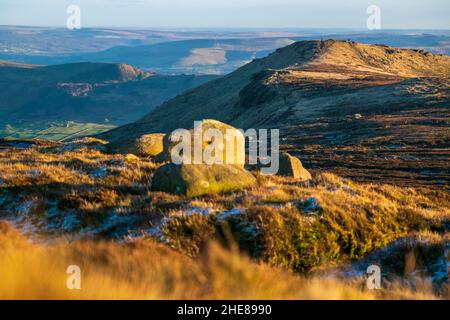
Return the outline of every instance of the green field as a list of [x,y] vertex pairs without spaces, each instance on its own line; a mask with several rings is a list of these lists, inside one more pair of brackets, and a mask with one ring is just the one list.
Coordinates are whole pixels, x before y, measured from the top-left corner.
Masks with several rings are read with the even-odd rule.
[[93,135],[113,129],[116,126],[103,124],[87,123],[80,123],[70,122],[66,124],[58,124],[58,123],[43,125],[4,128],[0,130],[0,138],[15,139],[40,139],[56,141],[60,142],[83,136]]

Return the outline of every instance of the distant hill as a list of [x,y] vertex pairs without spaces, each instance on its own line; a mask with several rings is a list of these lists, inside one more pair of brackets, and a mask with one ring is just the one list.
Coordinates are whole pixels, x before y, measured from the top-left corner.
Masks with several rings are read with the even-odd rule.
[[154,107],[184,91],[199,85],[214,78],[210,76],[163,76],[143,71],[126,64],[90,63],[78,63],[48,66],[36,66],[7,62],[0,62],[0,93],[2,97],[0,104],[0,125],[8,123],[12,124],[60,121],[67,121],[108,123],[118,125],[133,121],[150,111]]
[[[118,46],[102,51],[60,56],[52,56],[42,55],[38,56],[28,55],[10,56],[21,61],[42,64],[85,62],[124,63],[136,66],[142,69],[155,71],[159,73],[194,74],[222,74],[230,72],[256,58],[264,57],[278,48],[294,42],[288,38],[259,38],[255,39],[224,39],[220,40],[208,39],[201,39],[166,42],[148,45],[128,46]],[[9,56],[0,54],[0,58],[5,58]]]
[[[143,133],[154,132],[169,132],[174,129],[191,127],[194,120],[209,118],[220,120],[241,128],[279,128],[283,137],[284,148],[296,153],[309,148],[313,158],[316,151],[322,152],[323,166],[349,165],[355,155],[341,160],[341,164],[337,163],[339,153],[330,151],[330,158],[325,157],[322,148],[357,146],[366,152],[368,148],[393,148],[410,147],[416,150],[410,159],[415,170],[420,170],[421,166],[418,161],[426,152],[435,152],[433,148],[450,146],[450,135],[448,131],[450,94],[450,57],[431,54],[421,50],[399,49],[381,45],[369,45],[346,41],[306,41],[298,42],[278,50],[266,58],[256,60],[228,75],[203,85],[163,104],[137,122],[116,129],[100,136],[113,141],[131,141]],[[441,172],[435,167],[443,167],[443,162],[433,163],[431,172]],[[361,156],[357,165],[364,165],[365,157]],[[416,151],[423,147],[433,149]]]
[[68,30],[64,28],[16,27],[0,26],[0,60],[17,61],[33,64],[46,65],[84,62],[126,63],[138,68],[163,74],[226,74],[233,71],[254,59],[265,57],[277,49],[298,41],[321,39],[349,40],[369,44],[383,44],[403,48],[418,48],[432,52],[450,55],[450,30],[392,30],[370,31],[313,29],[271,30],[190,30],[137,30],[97,28],[84,28],[80,30]]
[[124,62],[139,66],[141,68],[160,72],[222,74],[230,72],[250,61],[256,58],[264,57],[278,48],[295,42],[287,38],[259,38],[257,39],[228,39],[222,40],[202,39],[168,42],[151,45],[130,47],[130,46],[115,47],[104,51],[71,57],[70,59],[74,61]]
[[[360,44],[352,42],[331,41],[302,41],[278,50],[266,58],[256,60],[232,73],[209,83],[167,102],[134,124],[128,125],[138,127],[142,130],[167,131],[191,125],[192,121],[205,118],[213,118],[246,127],[263,126],[286,126],[319,115],[326,106],[333,106],[342,115],[358,112],[373,112],[375,107],[383,107],[390,99],[398,104],[402,98],[407,98],[408,103],[422,101],[426,96],[406,89],[412,89],[426,78],[430,81],[438,79],[447,79],[450,75],[450,57],[406,49],[397,49],[385,46]],[[395,95],[389,96],[394,90],[398,90]],[[366,100],[364,104],[355,97]]]

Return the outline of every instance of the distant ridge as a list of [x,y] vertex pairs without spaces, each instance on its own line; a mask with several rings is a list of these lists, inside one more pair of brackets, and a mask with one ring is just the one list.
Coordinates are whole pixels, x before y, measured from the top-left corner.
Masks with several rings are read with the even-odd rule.
[[420,82],[423,78],[438,79],[447,79],[450,74],[450,57],[432,54],[421,50],[399,49],[381,45],[369,45],[346,41],[325,40],[327,41],[301,41],[277,50],[266,58],[255,60],[232,73],[188,92],[165,103],[135,123],[114,130],[102,136],[110,140],[134,139],[141,134],[151,132],[167,132],[180,127],[191,127],[193,121],[206,118],[212,118],[242,127],[286,127],[318,116],[326,108],[335,108],[344,107],[338,113],[374,112],[383,106],[405,104],[413,105],[426,96],[414,93],[412,89],[417,83],[413,84],[409,79]]
[[67,64],[38,67],[39,71],[45,72],[50,75],[71,81],[95,82],[94,83],[113,81],[120,82],[141,80],[150,77],[154,73],[147,72],[126,64],[102,63],[81,62],[79,63],[71,63]]
[[92,122],[119,125],[133,121],[150,111],[154,107],[186,90],[197,86],[217,77],[205,76],[166,76],[144,71],[127,64],[97,63],[73,63],[60,65],[38,66],[7,62],[0,62],[0,94],[3,98],[0,102],[0,128],[7,124],[20,126],[30,124],[43,124],[58,121]]

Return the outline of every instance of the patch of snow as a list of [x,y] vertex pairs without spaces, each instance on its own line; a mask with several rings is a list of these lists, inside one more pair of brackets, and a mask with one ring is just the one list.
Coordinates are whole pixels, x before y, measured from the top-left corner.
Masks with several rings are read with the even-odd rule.
[[101,178],[107,175],[108,173],[108,169],[106,167],[102,167],[96,170],[88,174],[92,177],[97,178]]
[[32,176],[36,176],[40,175],[41,172],[38,170],[30,170],[25,172],[27,173],[25,174]]
[[244,209],[240,209],[234,208],[229,211],[228,211],[221,213],[217,214],[219,220],[224,220],[230,217],[236,216],[238,215],[242,215],[246,212],[245,211]]
[[80,221],[75,213],[76,212],[59,212],[56,208],[52,208],[48,215],[50,220],[51,216],[55,218],[52,223],[47,223],[46,228],[47,231],[55,231],[59,232],[61,231],[68,232],[72,232],[78,229],[81,225]]
[[117,214],[110,214],[101,225],[101,226],[90,231],[95,234],[104,232],[108,233],[108,235],[115,238],[120,237],[127,235],[132,226],[135,221],[135,217],[129,215]]
[[35,206],[35,202],[32,200],[28,200],[24,202],[23,202],[19,205],[18,205],[16,210],[18,214],[22,216],[26,216],[30,213],[31,209]]
[[[335,278],[356,279],[366,276],[367,267],[371,265],[380,265],[382,272],[382,279],[392,276],[397,277],[398,275],[394,273],[396,271],[389,265],[382,265],[384,257],[395,255],[398,250],[402,250],[406,247],[415,246],[419,244],[425,245],[431,242],[426,238],[402,238],[388,245],[369,254],[363,258],[343,265],[335,268],[319,271],[317,275],[326,278]],[[448,259],[448,254],[450,254],[450,244],[448,244],[444,254],[437,259],[428,263],[424,268],[417,268],[402,279],[414,285],[416,280],[426,274],[433,283],[439,286],[446,283],[449,280],[448,273],[450,266]]]
[[322,209],[316,198],[312,197],[309,198],[300,204],[301,209],[302,213],[311,214],[316,213]]
[[212,211],[210,208],[204,207],[192,207],[182,212],[182,215],[187,216],[191,216],[196,214],[203,215],[209,215],[213,212]]
[[250,238],[254,239],[255,238],[259,235],[259,232],[256,226],[256,224],[252,224],[248,223],[244,228],[243,231],[250,236]]

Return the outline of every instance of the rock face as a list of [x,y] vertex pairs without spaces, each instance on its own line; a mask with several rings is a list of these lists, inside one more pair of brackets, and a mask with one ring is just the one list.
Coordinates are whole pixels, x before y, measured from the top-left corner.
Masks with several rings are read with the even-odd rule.
[[[219,153],[216,155],[213,151],[212,158],[220,159],[225,164],[229,164],[236,165],[243,168],[245,163],[245,137],[241,131],[229,125],[219,121],[210,119],[202,120],[201,130],[203,135],[202,150],[202,155],[206,148],[210,147],[214,142],[214,138],[208,137],[206,136],[209,129],[214,129],[221,133],[223,140],[223,153]],[[173,147],[180,142],[171,142],[169,139],[169,134],[164,139],[164,151],[159,160],[167,161],[171,161],[171,154]],[[189,130],[191,136],[192,162],[194,158],[193,150],[194,146],[194,129]],[[227,157],[227,148],[233,151],[233,157]],[[201,162],[205,164],[205,159]]]
[[302,180],[303,181],[310,180],[312,177],[310,173],[304,168],[301,162],[298,158],[291,155],[287,153],[280,154],[280,159],[278,175],[283,176],[287,176]]
[[256,184],[256,178],[249,172],[243,169],[233,165],[206,165],[202,164],[196,165],[183,165],[167,164],[157,169],[153,177],[151,189],[154,191],[160,191],[185,195],[189,197],[194,197],[207,194],[220,193],[241,190],[252,186]]

